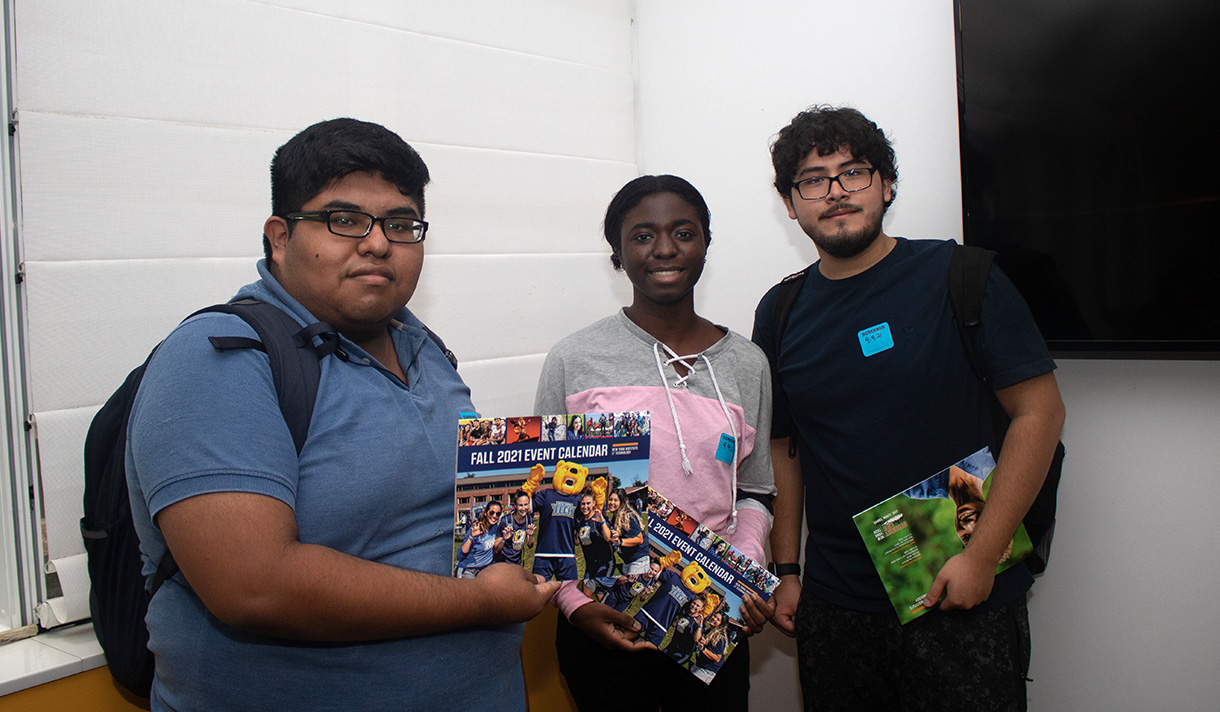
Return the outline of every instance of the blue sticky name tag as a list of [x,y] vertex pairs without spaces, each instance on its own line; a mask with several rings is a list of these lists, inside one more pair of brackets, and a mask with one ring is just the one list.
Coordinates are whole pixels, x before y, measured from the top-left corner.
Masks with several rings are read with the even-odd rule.
[[722,432],[720,439],[715,455],[716,459],[726,463],[730,463],[734,460],[736,445],[734,436]]
[[864,329],[857,333],[864,357],[869,357],[883,351],[893,348],[894,344],[892,333],[887,322],[883,322],[875,326]]
[[468,419],[478,419],[480,415],[476,412],[459,412],[459,419],[465,420]]

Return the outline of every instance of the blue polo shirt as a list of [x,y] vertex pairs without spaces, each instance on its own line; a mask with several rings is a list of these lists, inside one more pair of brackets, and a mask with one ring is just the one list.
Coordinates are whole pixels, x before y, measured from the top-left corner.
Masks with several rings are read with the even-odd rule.
[[[132,411],[127,452],[128,482],[147,575],[166,548],[152,518],[166,506],[203,493],[244,492],[275,497],[294,509],[301,541],[401,568],[448,576],[452,557],[452,517],[458,413],[473,410],[468,389],[416,319],[405,307],[391,333],[409,386],[388,374],[370,355],[345,338],[340,345],[350,359],[328,356],[321,361],[321,381],[308,438],[299,458],[279,407],[266,354],[252,349],[219,353],[208,343],[207,336],[256,336],[251,328],[235,315],[205,314],[183,323],[166,339],[150,363]],[[457,632],[364,644],[311,643],[278,639],[231,628],[209,613],[191,589],[169,580],[152,599],[147,619],[157,669],[151,708],[181,710],[393,710],[466,706],[491,698],[523,710],[525,702],[519,655],[522,626]],[[303,324],[317,321],[279,285],[259,261],[261,280],[239,290],[238,296],[258,298],[284,308]],[[466,668],[472,650],[484,658],[503,661],[473,676]]]

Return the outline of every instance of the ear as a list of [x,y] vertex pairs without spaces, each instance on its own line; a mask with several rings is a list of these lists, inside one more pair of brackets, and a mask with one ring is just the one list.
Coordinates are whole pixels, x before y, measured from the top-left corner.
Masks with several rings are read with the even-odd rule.
[[797,215],[794,209],[792,198],[788,195],[781,197],[790,219],[797,220]]
[[282,264],[282,258],[289,237],[287,221],[283,218],[276,216],[271,216],[265,221],[263,234],[270,243],[272,262],[277,265]]
[[883,179],[882,185],[883,199],[884,203],[888,204],[892,202],[894,197],[894,192],[892,188],[893,181],[888,179]]

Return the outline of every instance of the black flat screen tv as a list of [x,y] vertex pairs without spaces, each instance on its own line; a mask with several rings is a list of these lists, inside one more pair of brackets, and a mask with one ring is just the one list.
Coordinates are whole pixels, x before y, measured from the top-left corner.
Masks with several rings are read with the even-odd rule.
[[965,242],[998,251],[997,261],[1025,297],[1055,356],[1095,358],[1220,358],[1220,51],[1220,0],[955,0]]

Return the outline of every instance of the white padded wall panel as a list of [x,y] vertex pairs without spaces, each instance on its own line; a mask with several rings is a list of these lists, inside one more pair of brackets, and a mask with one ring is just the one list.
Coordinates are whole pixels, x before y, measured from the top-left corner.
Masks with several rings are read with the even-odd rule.
[[545,353],[562,337],[623,305],[630,299],[630,287],[626,279],[615,274],[606,256],[594,254],[558,254],[554,255],[495,255],[491,256],[431,255],[425,259],[422,283],[408,306],[438,332],[461,361],[490,359]]
[[[28,264],[26,282],[29,293],[29,385],[32,412],[98,405],[180,320],[197,308],[230,298],[238,287],[257,278],[250,258],[199,260],[146,260]],[[409,306],[441,335],[463,362],[544,353],[559,339],[630,301],[630,284],[611,269],[604,254],[567,255],[427,256],[422,281]]]
[[17,43],[23,50],[17,80],[18,109],[297,130],[320,119],[349,115],[383,123],[415,141],[634,161],[631,68],[605,69],[370,24],[238,0],[170,4],[156,0],[131,0],[83,4],[64,0],[23,1],[18,8]]
[[476,408],[484,416],[504,416],[532,414],[537,381],[544,359],[544,354],[532,355],[467,362],[463,361],[459,365],[460,373],[472,391],[472,400]]
[[621,71],[630,65],[630,24],[623,19],[629,17],[632,3],[628,0],[599,0],[593,3],[574,3],[569,0],[516,0],[508,4],[502,0],[463,0],[459,2],[436,2],[432,0],[362,0],[358,2],[344,2],[340,0],[263,0],[268,4],[297,9],[420,33]]
[[[270,210],[268,165],[276,148],[291,137],[292,132],[31,112],[22,112],[20,138],[23,172],[23,233],[26,260],[104,260],[156,258],[257,256],[261,251],[260,228]],[[602,211],[614,192],[637,173],[634,163],[426,144],[405,135],[427,161],[434,179],[427,190],[427,217],[433,222],[428,245],[430,252],[460,253],[583,252],[606,249],[599,230]]]
[[414,144],[429,166],[433,179],[426,192],[429,227],[427,242],[428,253],[496,255],[504,253],[568,253],[609,252],[602,235],[601,220],[610,198],[626,182],[637,175],[635,163],[457,147]]
[[23,238],[26,260],[113,260],[146,258],[255,256],[261,253],[261,225],[270,211],[268,164],[275,149],[291,137],[292,132],[206,126],[109,117],[82,116],[21,111],[19,136],[22,165],[23,209]]
[[27,262],[25,286],[27,290],[28,387],[31,411],[36,412],[102,404],[125,377],[180,320],[201,307],[230,298],[238,287],[257,278],[252,258],[189,260],[141,260],[85,262]]

